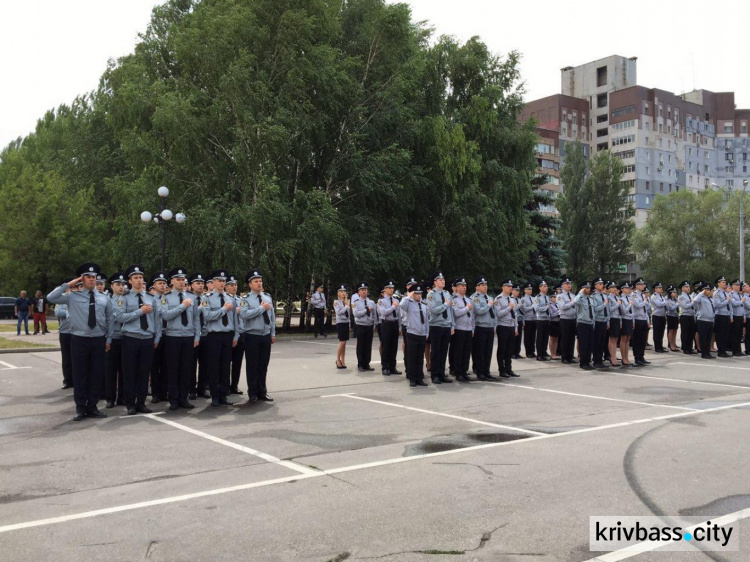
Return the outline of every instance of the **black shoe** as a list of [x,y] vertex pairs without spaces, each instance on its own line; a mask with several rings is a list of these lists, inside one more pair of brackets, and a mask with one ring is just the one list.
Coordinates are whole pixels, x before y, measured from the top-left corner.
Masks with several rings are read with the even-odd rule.
[[73,418],[74,421],[81,421],[85,419],[87,414],[84,412],[77,412]]
[[152,404],[157,404],[161,402],[162,401],[160,396],[158,395],[153,395],[151,401]]
[[105,408],[109,409],[113,408],[115,404],[114,403],[113,401],[107,401]]
[[410,387],[415,388],[413,387],[417,387],[417,383],[412,381],[411,383],[410,381]]
[[446,383],[450,383],[454,382],[454,379],[448,376],[443,375],[445,376],[441,377],[441,382]]
[[362,367],[359,367],[357,368],[358,372],[367,372],[367,369]]
[[506,372],[501,372],[500,374],[499,372],[499,377],[504,378],[510,378],[510,375]]
[[69,383],[63,383],[63,386],[62,384],[61,389],[69,389],[73,388],[73,384]]
[[400,371],[396,369],[392,369],[391,371],[390,369],[390,374],[393,375],[400,375],[404,374]]
[[385,376],[390,376],[391,373],[390,372],[388,369],[382,369],[381,372],[382,375]]
[[716,359],[715,357],[709,354],[710,355],[701,355],[701,358],[704,359]]
[[437,377],[432,377],[431,379],[434,385],[435,384],[440,384],[443,382]]
[[133,407],[134,408],[128,408],[127,411],[127,415],[133,415],[137,414],[137,410]]
[[716,356],[723,358],[730,358],[730,356],[726,353],[720,353]]
[[151,412],[153,411],[143,404],[139,405],[138,404],[135,408],[137,412],[145,414],[153,413]]
[[205,390],[203,390],[197,393],[197,395],[198,397],[206,399],[210,399],[211,397],[211,395]]
[[195,406],[186,400],[184,401],[180,401],[178,405],[181,408],[191,410],[195,408]]
[[560,363],[565,364],[569,364],[572,362],[566,359],[564,359],[560,361],[562,362]]
[[527,358],[535,358],[537,357],[536,354],[533,353],[529,354],[527,352],[526,357]]
[[520,377],[520,375],[511,370],[510,372],[509,370],[507,374],[511,377]]
[[454,379],[460,382],[468,382],[466,378],[462,375],[456,375]]
[[594,367],[589,364],[585,364],[580,366],[580,368],[583,370],[590,371],[594,370]]
[[651,362],[647,360],[645,358],[640,360],[645,364],[646,365],[652,364],[651,363]]
[[219,400],[219,404],[224,405],[228,405],[230,406],[234,404],[234,403],[230,401],[224,396],[223,396],[218,399]]
[[606,369],[607,367],[602,363],[594,363],[593,366],[594,368],[599,369]]
[[252,395],[248,397],[248,403],[255,403],[258,401],[258,397],[254,395]]
[[646,363],[642,360],[636,360],[634,364],[637,366],[646,366]]
[[261,401],[268,402],[272,402],[274,401],[273,398],[272,398],[266,394],[267,395],[262,395],[257,398]]
[[496,381],[499,379],[490,374],[485,374],[485,380],[490,381]]
[[426,387],[429,386],[424,380],[420,380],[416,382],[417,387],[418,386],[422,386]]
[[464,376],[463,374],[464,382],[473,382],[474,380],[469,374],[465,374]]
[[478,381],[483,381],[488,380],[485,375],[477,374],[476,376]]
[[197,396],[197,394],[193,392],[188,395],[188,399],[193,400],[195,400]]
[[217,396],[216,398],[212,398],[211,405],[211,406],[216,407],[220,406],[221,404],[220,400]]
[[373,371],[376,370],[372,367],[368,365],[365,369],[367,371]]
[[179,405],[175,403],[173,403],[167,408],[171,411],[175,411],[179,409]]
[[239,395],[240,393],[240,391],[236,388],[232,388],[234,387],[230,388],[229,395]]
[[522,359],[524,358],[520,355],[516,354],[511,357],[514,359]]
[[94,409],[89,410],[86,415],[89,417],[94,418],[108,418],[107,414],[102,412],[96,408],[92,408]]

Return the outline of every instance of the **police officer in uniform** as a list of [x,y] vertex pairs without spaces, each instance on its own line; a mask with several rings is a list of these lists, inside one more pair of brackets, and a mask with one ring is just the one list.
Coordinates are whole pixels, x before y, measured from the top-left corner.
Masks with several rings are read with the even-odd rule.
[[395,281],[388,279],[383,288],[383,295],[377,302],[377,312],[380,319],[380,339],[382,347],[381,364],[381,371],[384,376],[399,375],[402,373],[397,369],[396,358],[398,349],[399,333],[399,300],[393,296],[395,289]]
[[[54,289],[47,297],[49,302],[59,305],[67,304],[70,324],[72,372],[76,410],[75,421],[80,421],[88,417],[105,419],[106,415],[97,408],[104,380],[106,353],[110,346],[112,325],[112,304],[108,297],[95,290],[96,274],[101,271],[96,263],[85,263],[76,270],[77,278]],[[64,292],[76,287],[80,281],[84,284],[81,291]]]
[[267,384],[267,373],[272,346],[276,341],[276,325],[275,308],[269,294],[263,292],[263,280],[262,273],[257,269],[251,269],[246,275],[246,281],[250,290],[240,301],[238,313],[242,320],[243,335],[246,357],[246,369],[248,389],[248,403],[254,403],[258,401],[273,402],[273,398],[268,395]]
[[427,334],[429,333],[428,308],[422,303],[423,287],[417,283],[409,283],[408,287],[409,291],[402,300],[399,308],[407,317],[407,333],[406,338],[408,342],[406,346],[406,370],[407,378],[410,382],[410,387],[429,386],[424,380],[424,351]]
[[357,289],[358,295],[357,299],[352,298],[353,315],[355,319],[356,351],[359,372],[375,371],[370,365],[372,350],[372,346],[374,327],[376,318],[375,303],[368,298],[369,284],[365,282],[360,282]]
[[437,384],[454,382],[452,378],[446,376],[445,370],[451,335],[454,328],[453,308],[450,294],[444,289],[446,281],[442,271],[437,271],[432,275],[433,289],[428,293],[427,304],[430,312],[429,329],[429,337],[431,346],[430,359],[432,383]]
[[[124,405],[124,379],[122,365],[122,337],[121,326],[119,322],[113,321],[114,324],[110,349],[107,353],[105,379],[105,390],[106,408],[110,409],[116,405]],[[116,308],[118,300],[125,294],[127,281],[124,272],[116,272],[108,279],[112,293],[111,299],[114,312]]]
[[130,292],[118,298],[114,314],[115,321],[121,324],[122,340],[122,360],[124,383],[124,399],[128,415],[139,413],[152,413],[145,403],[148,392],[149,373],[153,364],[154,351],[158,346],[162,333],[162,320],[158,311],[158,301],[145,291],[145,271],[141,265],[135,264],[127,268],[125,274],[132,288]]
[[527,358],[535,358],[536,354],[534,353],[536,341],[536,332],[537,328],[534,307],[534,299],[532,295],[533,289],[533,285],[529,282],[523,286],[524,294],[521,300],[524,319],[524,345]]
[[630,342],[634,332],[634,308],[631,293],[632,287],[627,281],[620,285],[621,296],[619,301],[621,321],[620,340],[620,349],[622,361],[622,366],[629,367],[633,365],[629,359]]
[[[238,315],[237,320],[239,337],[232,350],[231,363],[230,386],[230,395],[242,395],[243,393],[238,387],[245,353],[244,346],[244,339],[240,336],[243,332],[242,319]],[[225,287],[225,291],[229,298],[233,299],[235,307],[239,307],[241,298],[238,294],[238,283],[237,276],[229,273]]]
[[524,335],[524,320],[525,322],[522,299],[520,295],[521,293],[521,288],[520,284],[515,284],[512,289],[511,298],[515,306],[514,308],[516,317],[518,332],[515,339],[514,353],[512,357],[514,359],[523,359],[521,352]]
[[732,319],[730,327],[729,342],[733,357],[738,357],[743,355],[741,343],[743,334],[744,322],[744,311],[743,296],[741,292],[741,281],[738,279],[732,281],[731,286],[732,290],[730,294],[730,304]]
[[224,291],[228,273],[223,269],[217,269],[209,276],[213,281],[214,291],[203,298],[200,310],[206,324],[207,334],[202,340],[206,346],[206,357],[208,361],[208,374],[212,406],[229,405],[234,404],[227,399],[230,391],[230,372],[232,349],[239,337],[236,319],[236,306],[233,298],[228,295]]
[[472,302],[466,295],[467,284],[465,277],[458,277],[454,280],[455,286],[455,294],[452,299],[454,326],[454,330],[451,337],[450,352],[452,359],[452,364],[456,380],[463,382],[471,382],[469,371],[474,325],[474,314]]
[[568,277],[563,277],[561,280],[562,291],[557,299],[557,303],[560,314],[560,351],[561,363],[566,364],[572,364],[575,350],[576,322],[576,313],[575,296],[571,291],[572,286],[571,281]]
[[[402,344],[402,351],[404,358],[405,372],[408,365],[406,360],[407,346],[408,340],[407,336],[408,330],[408,315],[405,310],[399,309],[401,326]],[[411,276],[405,284],[405,293],[407,294],[412,290],[410,289],[418,284],[418,283],[414,276]],[[408,372],[407,377],[408,379]]]
[[[70,329],[70,316],[67,304],[60,304],[55,307],[54,313],[59,323],[59,341],[61,349],[63,382],[61,389],[69,389],[73,388],[72,362],[71,355],[71,347],[70,347],[72,335]],[[63,281],[63,285],[66,285],[72,281],[71,277]],[[74,289],[67,288],[66,287],[64,295]]]
[[159,302],[158,308],[159,314],[166,323],[163,337],[168,379],[169,409],[173,411],[179,408],[193,409],[194,405],[187,400],[190,390],[195,351],[199,344],[200,338],[200,325],[192,299],[185,289],[187,269],[183,267],[175,267],[169,273],[172,291],[163,295]]
[[577,332],[579,343],[579,367],[584,370],[592,370],[595,368],[591,364],[594,341],[595,317],[594,311],[595,305],[593,298],[590,296],[591,284],[587,282],[582,285],[578,294],[575,299],[576,307],[576,312]]
[[731,297],[726,290],[727,283],[725,278],[722,276],[716,279],[717,288],[714,294],[713,299],[715,314],[714,331],[717,349],[718,350],[717,357],[726,358],[732,357],[728,354],[729,346],[729,333],[731,328],[732,318],[732,312],[730,308]]
[[696,327],[700,342],[701,358],[706,359],[716,359],[710,352],[712,333],[713,333],[715,320],[715,306],[711,294],[711,288],[710,284],[705,284],[700,292],[694,297],[693,302],[696,318]]
[[645,352],[649,328],[649,312],[647,299],[643,291],[646,285],[644,279],[640,277],[635,280],[636,291],[633,293],[632,302],[634,309],[634,332],[632,338],[632,344],[635,362],[635,366],[644,366],[651,363],[645,359]]
[[683,353],[689,355],[694,353],[693,346],[696,333],[695,316],[695,312],[693,302],[690,293],[691,283],[685,279],[680,285],[680,294],[677,299],[680,309],[679,321],[681,334],[681,345]]
[[662,283],[658,282],[652,285],[652,289],[654,293],[650,298],[652,314],[654,350],[657,353],[668,353],[664,348],[663,341],[666,326],[667,302],[663,295],[663,287]]
[[488,297],[487,293],[488,285],[485,277],[479,277],[475,281],[476,292],[470,297],[473,305],[474,319],[474,335],[472,343],[472,354],[475,374],[478,380],[495,380],[490,374],[492,354],[494,343],[494,336],[496,324],[496,315],[494,309],[494,300]]
[[310,302],[312,306],[315,321],[314,326],[314,335],[316,339],[319,333],[323,338],[327,338],[325,323],[326,298],[323,284],[319,284],[316,288],[316,291],[311,295]]
[[549,340],[549,325],[550,319],[549,310],[550,300],[548,294],[548,285],[546,281],[542,279],[539,284],[539,288],[540,292],[533,301],[533,309],[536,326],[536,352],[538,361],[550,361],[547,351]]
[[[168,387],[168,381],[167,368],[164,353],[164,342],[163,339],[158,342],[158,346],[154,349],[151,371],[151,392],[152,398],[151,403],[156,404],[167,399]],[[164,272],[159,271],[154,274],[151,279],[151,293],[154,298],[157,304],[168,291],[168,281]],[[166,323],[162,318],[162,332],[166,327]]]
[[607,329],[609,322],[609,314],[608,297],[604,292],[604,281],[601,277],[597,277],[593,281],[594,292],[591,296],[594,303],[594,318],[595,322],[594,326],[593,345],[593,368],[602,369],[606,368],[603,362],[605,351],[607,347]]
[[[191,391],[187,398],[192,399],[199,397],[206,399],[210,398],[210,394],[205,390],[209,387],[208,370],[208,365],[209,361],[206,351],[207,347],[203,344],[194,349],[194,356],[193,369],[191,377]],[[198,318],[200,327],[200,334],[201,338],[205,338],[207,331],[206,323],[203,317],[200,313],[200,308],[205,297],[204,291],[205,285],[205,278],[201,272],[195,272],[187,278],[190,285],[190,290],[194,299],[194,316]]]
[[[512,279],[504,279],[502,285],[502,292],[495,298],[494,309],[497,325],[496,329],[498,341],[497,360],[500,378],[519,377],[512,369],[512,360],[515,349],[515,339],[518,333],[518,315],[516,311],[516,303],[511,295],[513,284]],[[493,377],[485,376],[489,380],[494,380]]]
[[745,312],[745,340],[744,338],[745,348],[744,355],[746,356],[750,355],[750,334],[747,333],[747,319],[750,314],[750,285],[742,280],[741,286],[742,294],[742,301],[744,306]]

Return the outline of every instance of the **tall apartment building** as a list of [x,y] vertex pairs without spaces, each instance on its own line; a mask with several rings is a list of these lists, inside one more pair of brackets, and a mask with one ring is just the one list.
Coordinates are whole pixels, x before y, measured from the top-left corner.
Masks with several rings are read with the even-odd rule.
[[[696,190],[710,188],[712,183],[731,188],[742,187],[743,180],[749,179],[747,155],[750,150],[748,131],[750,110],[736,110],[733,92],[715,93],[703,89],[680,95],[655,88],[647,88],[636,84],[636,58],[613,56],[576,67],[566,67],[561,70],[561,93],[527,103],[522,116],[523,121],[533,116],[539,123],[538,128],[542,141],[540,145],[555,144],[561,167],[564,162],[564,143],[577,138],[582,141],[587,155],[607,148],[622,159],[625,171],[622,180],[630,188],[630,197],[634,204],[636,225],[641,226],[646,222],[656,194],[665,194],[685,188]],[[547,185],[543,188],[563,192],[565,186]],[[540,163],[540,173],[547,172]]]

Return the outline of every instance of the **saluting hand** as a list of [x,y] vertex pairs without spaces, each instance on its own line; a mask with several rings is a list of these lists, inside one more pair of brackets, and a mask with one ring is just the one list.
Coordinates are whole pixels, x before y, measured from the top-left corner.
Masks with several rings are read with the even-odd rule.
[[78,283],[82,281],[82,276],[77,277],[79,278],[74,279],[67,284],[67,286],[71,289],[75,288],[75,287]]

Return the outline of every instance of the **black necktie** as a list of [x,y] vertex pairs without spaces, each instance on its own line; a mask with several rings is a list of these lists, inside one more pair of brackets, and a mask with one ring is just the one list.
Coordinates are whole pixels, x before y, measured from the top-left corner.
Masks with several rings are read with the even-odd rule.
[[[493,319],[495,318],[494,307],[495,306],[491,306],[489,312],[491,318]],[[486,295],[485,296],[485,302],[488,302],[488,299]]]
[[[512,319],[515,319],[515,313],[514,309],[512,309],[510,310]],[[508,304],[510,304],[510,298],[508,297],[507,296],[508,300]]]
[[[441,291],[440,295],[441,297],[442,304],[445,304],[445,300],[444,293]],[[442,317],[446,319],[447,319],[448,315],[447,314],[447,310],[444,310],[442,313]]]
[[367,305],[367,298],[363,299],[364,305],[365,305],[366,313],[367,316],[370,317],[370,311]]
[[590,297],[587,297],[588,307],[590,319],[594,319],[592,306],[591,299]]
[[[228,326],[228,317],[226,313],[222,318],[221,321],[223,326]],[[223,293],[220,293],[219,295],[221,308],[222,307],[223,307],[225,303]]]
[[[147,318],[145,314],[143,314],[140,318],[140,326],[143,331],[148,331],[148,322]],[[139,308],[144,305],[142,298],[142,296],[139,292],[137,296]]]
[[[394,308],[393,313],[393,318],[397,318],[396,310]],[[390,297],[390,301],[391,307],[393,304],[393,299],[394,298]]]
[[92,329],[96,327],[96,319],[95,300],[95,296],[93,292],[90,292],[89,304],[88,321],[88,326]]
[[[183,326],[188,326],[188,317],[187,312],[185,309],[181,314],[181,321]],[[183,300],[183,293],[181,292],[178,294],[179,298],[179,303],[182,304]]]
[[[202,329],[205,325],[205,321],[202,314],[200,314],[200,309],[199,307],[197,311],[200,321],[200,326]],[[198,307],[201,305],[201,297],[197,295],[197,303]]]
[[[264,311],[263,314],[264,323],[267,325],[270,324],[270,319],[267,311]],[[262,304],[262,299],[260,294],[257,295],[259,303],[260,304]]]
[[421,323],[424,324],[425,320],[423,312],[421,306],[421,302],[422,301],[418,302],[419,311]]
[[[462,297],[463,303],[465,307],[466,305],[466,298],[464,297]],[[467,317],[469,318],[471,317],[470,312],[469,310],[467,313]]]
[[[347,319],[348,321],[349,317],[349,313],[348,308],[345,308],[345,316]],[[342,301],[342,305],[346,307],[346,305],[344,301]]]

